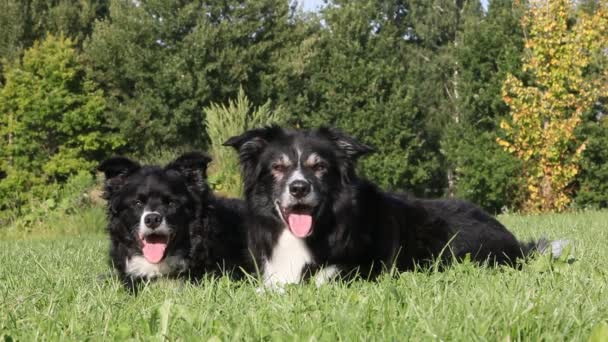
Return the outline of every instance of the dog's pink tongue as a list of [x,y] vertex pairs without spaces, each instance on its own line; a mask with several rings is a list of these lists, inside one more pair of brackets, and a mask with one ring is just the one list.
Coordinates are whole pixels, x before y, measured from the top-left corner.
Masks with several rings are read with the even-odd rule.
[[303,238],[309,235],[311,231],[312,225],[312,216],[305,214],[289,214],[288,219],[289,227],[291,231],[296,237]]
[[145,258],[148,262],[153,263],[159,263],[163,259],[166,247],[167,247],[167,239],[163,237],[150,236],[142,240],[143,246],[142,250]]

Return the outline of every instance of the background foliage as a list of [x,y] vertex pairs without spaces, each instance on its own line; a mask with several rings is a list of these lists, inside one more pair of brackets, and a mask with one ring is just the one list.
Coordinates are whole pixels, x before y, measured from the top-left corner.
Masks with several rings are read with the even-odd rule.
[[[534,86],[549,94],[528,65],[539,53],[529,44],[536,32],[523,22],[533,8],[524,1],[492,0],[484,8],[479,0],[332,0],[319,12],[305,13],[298,9],[297,2],[284,0],[170,1],[85,0],[29,1],[8,0],[0,2],[0,156],[0,220],[3,225],[32,215],[49,199],[59,204],[62,190],[72,177],[89,177],[90,181],[76,184],[94,184],[94,165],[108,155],[125,154],[151,162],[192,148],[210,150],[216,159],[212,180],[218,189],[234,195],[239,192],[230,149],[217,147],[227,134],[274,119],[296,127],[334,125],[375,146],[379,152],[361,161],[360,172],[387,189],[406,191],[426,197],[455,196],[467,198],[494,212],[529,209],[527,165],[520,155],[503,150],[495,140],[510,138],[498,128],[501,121],[510,122],[517,109],[504,101],[501,91],[508,77],[519,80],[524,88]],[[561,75],[595,82],[593,100],[579,107],[579,121],[568,134],[587,148],[577,156],[577,173],[566,181],[568,207],[606,207],[608,195],[606,100],[606,21],[576,26],[586,18],[605,17],[607,0],[564,2],[568,17],[565,30],[575,30],[573,48],[596,44],[576,73]],[[570,54],[560,50],[554,53],[555,66],[571,64]],[[543,37],[548,47],[561,45],[557,31],[552,29]],[[554,115],[571,115],[562,107]],[[569,93],[581,98],[576,90]]]
[[525,198],[523,209],[533,212],[557,210],[564,210],[571,201],[572,185],[580,169],[580,163],[586,144],[577,140],[576,130],[582,123],[583,115],[590,110],[599,98],[608,94],[608,72],[588,72],[596,56],[605,57],[608,40],[608,8],[597,8],[592,15],[580,11],[575,17],[575,9],[568,0],[554,0],[547,3],[534,3],[522,19],[524,25],[528,32],[525,42],[528,53],[524,57],[523,71],[527,74],[527,82],[510,74],[505,81],[503,89],[503,99],[511,108],[510,118],[500,123],[506,139],[497,138],[498,143],[522,161],[525,184],[523,191]]
[[274,111],[270,109],[271,105],[270,101],[257,108],[253,108],[246,96],[243,89],[240,89],[236,99],[226,105],[212,104],[204,109],[206,117],[206,130],[210,140],[210,152],[213,159],[210,169],[212,175],[209,181],[214,189],[224,195],[235,197],[242,196],[242,182],[240,176],[240,168],[237,155],[230,149],[222,145],[230,138],[252,128],[276,124],[282,124],[285,120],[285,113],[282,113],[280,108]]
[[41,43],[35,42],[33,47],[25,51],[23,58],[7,66],[5,71],[6,83],[0,91],[0,134],[5,138],[0,153],[3,178],[0,182],[0,204],[4,218],[12,212],[18,215],[26,214],[39,198],[52,200],[57,187],[81,172],[90,172],[107,152],[117,149],[124,145],[123,137],[104,121],[105,101],[103,94],[87,77],[70,39],[48,35]]

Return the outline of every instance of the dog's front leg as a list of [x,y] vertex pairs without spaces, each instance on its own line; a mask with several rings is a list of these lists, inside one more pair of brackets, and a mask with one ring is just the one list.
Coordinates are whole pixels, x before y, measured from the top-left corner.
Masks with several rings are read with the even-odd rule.
[[264,288],[276,292],[283,293],[286,285],[293,284],[297,284],[301,282],[301,277],[303,269],[305,265],[294,265],[288,262],[273,263],[268,261],[265,264],[263,275]]
[[124,286],[130,294],[135,295],[137,295],[143,285],[145,281],[145,279],[137,277],[127,275],[122,278],[122,282]]
[[308,265],[314,264],[314,259],[309,249],[304,240],[296,237],[286,228],[280,236],[270,255],[265,257],[263,263],[263,271],[262,273],[265,287],[271,289],[283,288],[286,284],[297,284],[301,282],[303,273]]

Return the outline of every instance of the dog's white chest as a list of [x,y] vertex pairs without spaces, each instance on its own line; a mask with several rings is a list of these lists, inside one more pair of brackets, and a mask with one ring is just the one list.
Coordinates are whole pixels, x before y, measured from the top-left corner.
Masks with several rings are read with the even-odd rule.
[[149,278],[147,279],[179,273],[186,269],[186,262],[183,258],[176,256],[167,257],[162,262],[154,264],[147,261],[143,256],[136,255],[126,259],[126,273],[134,277]]
[[302,273],[305,265],[313,261],[312,255],[304,240],[296,237],[287,229],[283,230],[274,248],[270,257],[265,261],[264,268],[264,281],[266,286],[276,287],[285,284],[299,283],[301,279]]

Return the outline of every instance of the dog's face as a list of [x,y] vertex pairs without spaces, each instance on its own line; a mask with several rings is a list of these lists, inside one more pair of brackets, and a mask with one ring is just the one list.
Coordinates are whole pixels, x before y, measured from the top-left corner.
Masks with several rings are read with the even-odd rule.
[[249,131],[228,140],[225,144],[235,147],[239,153],[244,176],[246,197],[253,210],[272,216],[281,221],[296,237],[303,238],[313,235],[315,224],[326,210],[333,204],[334,195],[354,177],[355,162],[358,157],[371,151],[369,147],[359,143],[354,139],[335,130],[324,128],[313,130],[290,131],[277,127],[269,127]]
[[112,235],[121,239],[150,263],[156,264],[161,262],[174,251],[179,242],[188,238],[190,223],[195,216],[196,205],[206,193],[207,189],[205,181],[207,163],[211,160],[206,155],[191,153],[183,156],[163,168],[156,166],[141,166],[135,162],[125,158],[119,157],[108,159],[101,164],[99,169],[105,173],[106,179],[104,195],[108,201],[109,210],[112,222],[109,227]]

